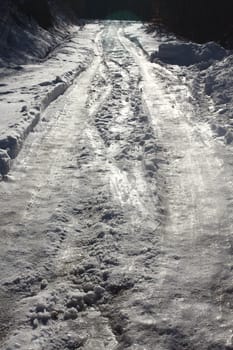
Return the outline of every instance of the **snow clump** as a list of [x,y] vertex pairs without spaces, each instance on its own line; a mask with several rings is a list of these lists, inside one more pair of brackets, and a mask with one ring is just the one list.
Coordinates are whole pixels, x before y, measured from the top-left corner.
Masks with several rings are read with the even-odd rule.
[[6,150],[0,149],[0,174],[2,177],[6,176],[10,169],[11,161],[11,159]]

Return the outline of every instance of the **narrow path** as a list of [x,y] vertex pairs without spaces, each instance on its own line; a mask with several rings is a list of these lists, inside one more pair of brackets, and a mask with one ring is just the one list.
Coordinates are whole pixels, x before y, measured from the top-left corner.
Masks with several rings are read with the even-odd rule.
[[1,265],[0,282],[1,307],[0,312],[2,349],[54,350],[58,349],[109,350],[232,349],[231,299],[232,291],[231,185],[232,178],[228,151],[214,140],[207,124],[195,122],[195,106],[191,105],[189,92],[176,75],[158,65],[152,65],[126,36],[119,23],[109,22],[97,36],[95,42],[96,56],[89,69],[82,73],[72,88],[46,111],[42,122],[28,139],[12,171],[10,181],[0,184],[2,203],[0,218],[4,238],[0,250]]

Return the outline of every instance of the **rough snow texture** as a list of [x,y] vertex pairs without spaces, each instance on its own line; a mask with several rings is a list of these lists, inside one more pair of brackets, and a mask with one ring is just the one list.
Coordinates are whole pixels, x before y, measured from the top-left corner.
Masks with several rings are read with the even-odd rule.
[[[200,63],[204,63],[199,67],[201,68],[202,66],[206,68],[216,61],[221,60],[228,55],[228,51],[216,43],[212,42],[204,44],[198,44],[191,42],[183,42],[176,38],[170,34],[166,35],[159,32],[154,32],[151,34],[147,34],[145,29],[138,23],[134,23],[130,28],[126,28],[126,36],[133,42],[149,57],[152,62],[160,61],[169,64],[184,66],[188,66]],[[136,34],[138,30],[142,31],[140,38]]]
[[1,124],[0,133],[0,149],[5,149],[11,158],[15,158],[19,151],[26,137],[33,129],[40,119],[42,113],[48,105],[64,92],[72,83],[77,75],[85,69],[91,63],[94,54],[92,48],[92,40],[97,30],[94,25],[87,25],[84,30],[79,30],[79,27],[73,27],[73,33],[71,38],[54,50],[44,62],[21,66],[19,70],[12,72],[12,70],[2,69],[2,75],[0,87],[0,95],[1,109],[0,120]]
[[[107,22],[102,26],[97,24],[88,26],[81,35],[84,55],[88,47],[95,55],[88,68],[81,73],[70,90],[48,106],[34,132],[29,135],[10,173],[8,181],[0,181],[0,216],[2,240],[0,247],[0,345],[3,350],[77,350],[188,350],[232,350],[232,282],[233,278],[232,257],[233,176],[231,148],[216,140],[203,111],[209,110],[209,118],[215,119],[214,104],[209,95],[203,93],[208,70],[199,70],[198,66],[182,67],[175,65],[151,63],[145,51],[151,52],[149,43],[150,39],[138,26],[135,40],[135,24]],[[33,80],[44,91],[50,82],[60,84],[60,78],[45,79],[34,65],[27,68],[35,73]],[[76,58],[66,49],[62,56],[61,65]],[[45,63],[47,73],[58,68],[55,54],[54,69]],[[217,66],[213,65],[214,77],[220,76]],[[17,78],[18,90],[25,82]],[[143,45],[145,39],[147,48],[142,50]],[[87,39],[91,33],[93,41]],[[162,43],[157,39],[156,47]]]
[[[193,101],[196,105],[197,119],[208,121],[216,136],[227,144],[233,143],[233,113],[232,109],[233,101],[233,72],[232,68],[233,62],[233,57],[232,52],[226,50],[216,43],[197,44],[190,42],[185,43],[178,40],[171,36],[167,36],[156,32],[151,35],[146,34],[142,27],[138,24],[133,24],[125,29],[127,37],[139,47],[143,47],[143,51],[152,61],[160,63],[179,76],[181,82],[186,82],[192,92]],[[141,30],[141,33],[139,37],[134,33]]]
[[216,136],[227,144],[231,144],[233,141],[233,122],[232,124],[233,116],[232,108],[233,102],[233,74],[232,72],[233,56],[231,53],[229,56],[222,60],[215,62],[206,69],[200,72],[198,70],[193,72],[191,80],[193,92],[200,104],[200,113],[203,119],[208,120],[212,127]]
[[174,42],[172,43],[166,43],[159,45],[159,50],[153,54],[152,53],[151,60],[154,61],[157,59],[167,63],[172,64],[187,66],[202,62],[209,62],[210,65],[214,61],[223,59],[227,54],[226,50],[219,45],[213,42],[201,45],[202,44],[188,43],[184,43]]
[[58,0],[47,1],[48,5],[48,9],[51,13],[52,24],[50,28],[45,29],[31,16],[22,11],[20,3],[25,1],[2,0],[0,6],[1,17],[0,22],[0,67],[5,67],[19,69],[18,65],[27,63],[44,59],[49,53],[67,37],[71,35],[72,31],[72,27],[71,23],[72,15],[66,8],[62,8]]
[[[0,119],[0,150],[5,150],[11,159],[16,157],[26,137],[33,129],[40,119],[41,114],[48,105],[59,96],[70,86],[77,75],[86,68],[93,58],[93,53],[91,46],[93,31],[88,29],[83,36],[78,34],[80,28],[72,24],[73,17],[71,11],[56,0],[47,1],[49,12],[51,10],[52,26],[46,29],[42,28],[32,16],[23,12],[19,1],[3,0],[0,5],[1,16],[0,21],[0,75],[1,79],[0,88],[0,100],[1,104]],[[1,161],[0,166],[0,173],[6,171],[7,167]],[[82,40],[87,40],[86,44]]]

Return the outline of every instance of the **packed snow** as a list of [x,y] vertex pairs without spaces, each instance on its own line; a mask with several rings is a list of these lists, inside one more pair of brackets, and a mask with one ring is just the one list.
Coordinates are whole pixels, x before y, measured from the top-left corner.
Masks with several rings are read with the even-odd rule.
[[86,24],[83,28],[73,27],[71,37],[58,46],[43,62],[30,62],[19,67],[2,67],[0,91],[1,102],[0,157],[1,174],[5,176],[0,183],[1,208],[0,219],[3,239],[0,250],[1,267],[0,276],[0,345],[3,350],[107,349],[112,350],[233,349],[232,316],[232,221],[233,208],[232,183],[233,179],[231,138],[232,90],[232,54],[214,43],[202,45],[184,42],[164,33],[147,34],[142,23],[107,21]]

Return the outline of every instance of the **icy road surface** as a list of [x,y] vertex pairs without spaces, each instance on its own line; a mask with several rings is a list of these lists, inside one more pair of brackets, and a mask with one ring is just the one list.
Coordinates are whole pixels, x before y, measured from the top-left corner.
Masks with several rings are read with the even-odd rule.
[[149,62],[139,47],[125,34],[127,27],[112,22],[96,29],[97,34],[94,43],[95,57],[91,65],[77,79],[74,85],[46,110],[41,122],[27,140],[10,173],[9,181],[0,183],[1,206],[0,211],[1,232],[0,311],[1,350],[59,350],[63,349],[102,350],[202,350],[233,349],[232,299],[233,289],[232,187],[233,181],[231,150],[213,137],[210,127],[197,115],[191,94],[176,70]]

